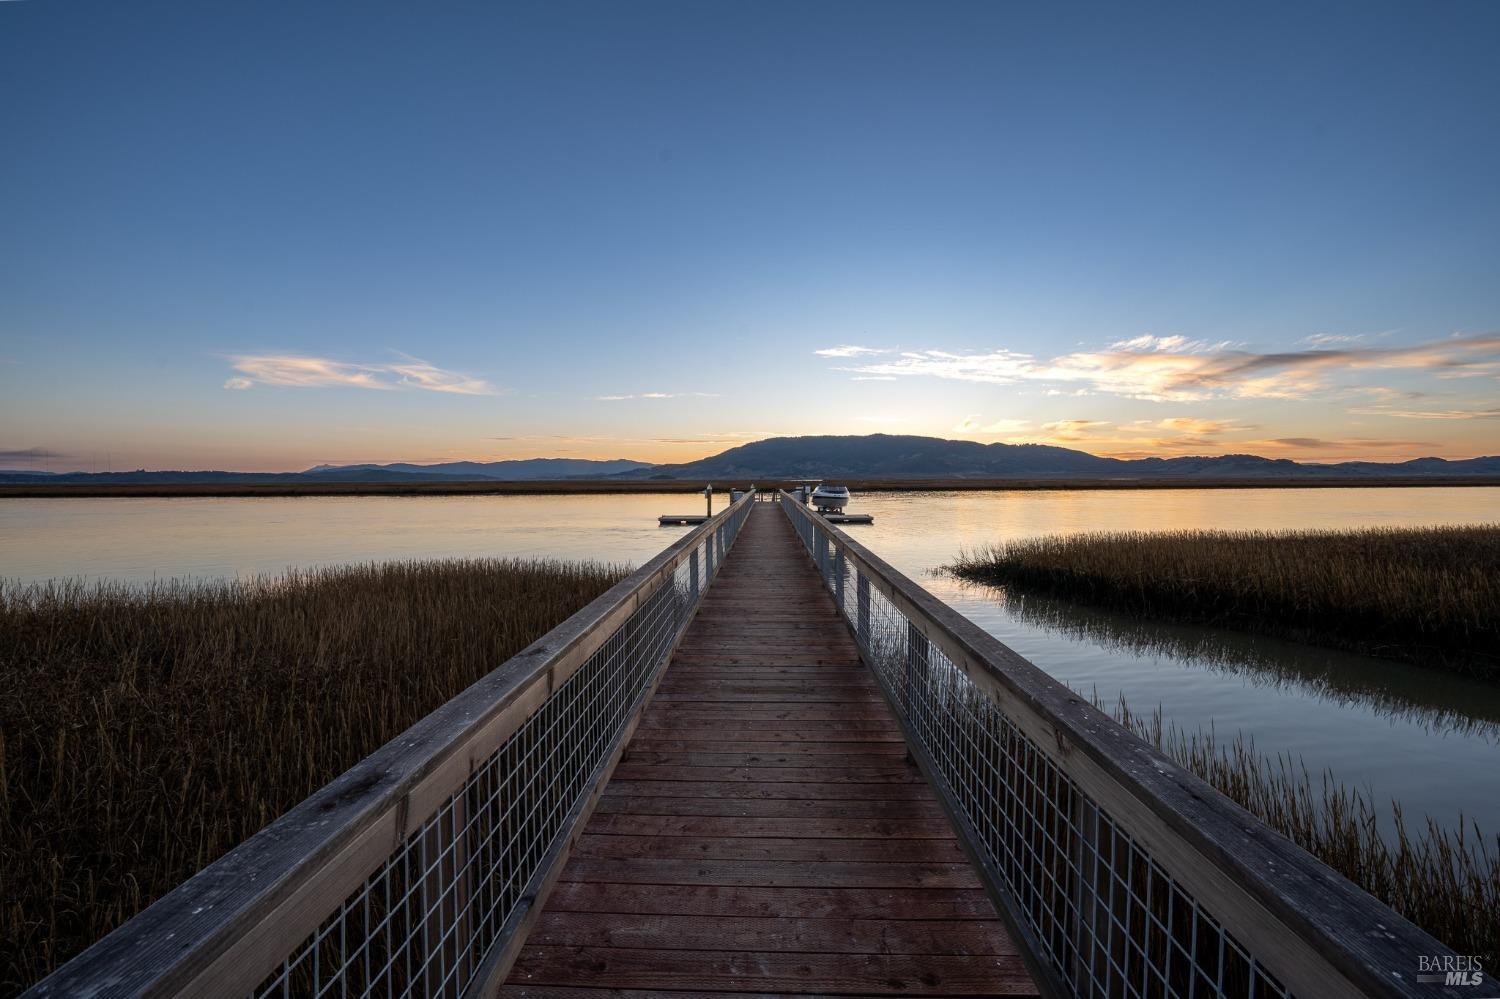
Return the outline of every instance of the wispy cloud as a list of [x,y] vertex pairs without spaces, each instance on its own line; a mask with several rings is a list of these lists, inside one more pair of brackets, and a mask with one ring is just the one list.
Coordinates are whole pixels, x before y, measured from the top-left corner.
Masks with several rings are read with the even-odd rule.
[[1500,419],[1500,408],[1474,408],[1439,410],[1418,410],[1396,409],[1377,406],[1349,409],[1350,414],[1388,416],[1405,419],[1450,421],[1459,420]]
[[738,431],[706,432],[687,437],[656,438],[653,443],[666,444],[713,444],[717,445],[732,444],[784,436],[788,436],[788,432],[771,430],[747,430]]
[[719,397],[717,393],[696,392],[644,392],[644,393],[599,395],[594,397],[596,401],[658,400],[685,398],[715,398]]
[[71,457],[67,454],[40,447],[33,447],[21,449],[0,450],[0,461],[4,462],[61,459]]
[[400,363],[388,365],[388,370],[398,376],[402,385],[429,391],[471,395],[495,395],[495,390],[484,380],[440,368],[418,359],[407,357]]
[[955,432],[962,433],[994,434],[996,435],[1016,433],[1030,426],[1030,421],[1025,419],[1005,418],[985,423],[982,418],[982,414],[975,413],[967,416],[951,429]]
[[1300,343],[1316,348],[1338,347],[1365,342],[1367,338],[1365,334],[1313,334],[1303,338]]
[[828,358],[853,358],[865,356],[872,356],[890,353],[888,350],[857,345],[841,345],[835,347],[825,348],[814,351],[817,356]]
[[1173,417],[1160,420],[1151,425],[1157,428],[1203,438],[1219,436],[1226,433],[1255,429],[1251,426],[1238,424],[1234,421],[1191,417]]
[[1042,426],[1050,439],[1058,441],[1080,441],[1090,437],[1095,428],[1103,427],[1112,425],[1107,421],[1084,419],[1068,419],[1044,423]]
[[225,389],[246,390],[258,385],[304,388],[344,387],[386,391],[409,389],[467,395],[492,395],[496,392],[488,382],[459,372],[443,369],[420,359],[403,355],[394,363],[369,363],[349,362],[314,356],[290,354],[239,354],[228,357],[233,368],[238,374],[224,382]]
[[1280,448],[1307,450],[1369,451],[1396,448],[1435,448],[1441,446],[1434,442],[1360,437],[1334,440],[1311,437],[1285,437],[1244,442],[1257,450],[1274,450]]
[[1500,360],[1500,335],[1455,337],[1404,347],[1351,347],[1263,353],[1249,352],[1234,345],[1148,335],[1115,342],[1104,350],[1076,352],[1044,360],[1029,354],[1003,349],[977,353],[956,353],[938,350],[904,352],[890,359],[839,368],[859,377],[925,377],[1001,385],[1022,382],[1080,383],[1090,390],[1126,397],[1151,400],[1192,401],[1226,397],[1295,399],[1326,389],[1329,377],[1345,370],[1420,370],[1446,378],[1490,373]]

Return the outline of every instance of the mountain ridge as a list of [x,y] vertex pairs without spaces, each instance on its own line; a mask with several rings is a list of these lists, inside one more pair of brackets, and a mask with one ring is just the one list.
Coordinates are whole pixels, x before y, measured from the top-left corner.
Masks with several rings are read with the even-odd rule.
[[1130,459],[1111,458],[1053,445],[992,443],[903,435],[876,434],[852,436],[829,435],[773,438],[742,445],[697,461],[623,473],[616,478],[840,478],[1177,477],[1214,476],[1286,477],[1306,475],[1336,476],[1447,475],[1500,474],[1500,455],[1456,460],[1428,457],[1401,462],[1304,463],[1249,454]]

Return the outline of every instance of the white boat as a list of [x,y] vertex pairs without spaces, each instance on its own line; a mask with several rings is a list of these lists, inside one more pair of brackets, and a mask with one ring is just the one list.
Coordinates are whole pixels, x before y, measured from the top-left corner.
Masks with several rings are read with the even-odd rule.
[[841,512],[850,500],[850,492],[846,486],[820,485],[811,494],[811,504],[820,512]]

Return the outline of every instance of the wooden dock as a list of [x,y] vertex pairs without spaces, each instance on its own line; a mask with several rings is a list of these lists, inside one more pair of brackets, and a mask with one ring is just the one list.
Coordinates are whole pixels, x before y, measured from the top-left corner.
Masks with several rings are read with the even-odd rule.
[[768,504],[755,506],[734,551],[706,596],[500,993],[510,997],[580,997],[693,993],[953,995],[964,994],[1037,994],[1032,980],[931,789],[907,758],[903,736],[784,514]]

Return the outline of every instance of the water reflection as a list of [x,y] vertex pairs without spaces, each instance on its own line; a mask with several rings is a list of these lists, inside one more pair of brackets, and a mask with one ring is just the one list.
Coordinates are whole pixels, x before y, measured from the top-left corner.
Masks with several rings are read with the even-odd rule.
[[1338,707],[1360,706],[1391,722],[1414,725],[1431,734],[1453,734],[1495,742],[1500,739],[1500,686],[1454,673],[1309,646],[1267,636],[1203,626],[1156,621],[1042,594],[1028,594],[978,583],[959,582],[959,589],[969,599],[991,599],[1021,623],[1076,641],[1088,642],[1112,652],[1167,660],[1186,669],[1207,669],[1248,679],[1252,684],[1320,699]]

